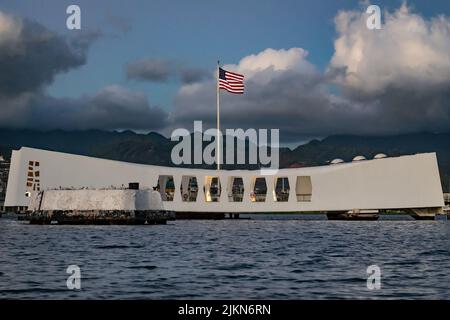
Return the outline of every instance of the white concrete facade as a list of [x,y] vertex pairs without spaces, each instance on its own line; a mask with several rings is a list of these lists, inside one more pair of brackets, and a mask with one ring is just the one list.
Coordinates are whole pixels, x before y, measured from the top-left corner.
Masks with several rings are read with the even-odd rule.
[[[13,151],[5,205],[9,207],[16,206],[28,206],[30,198],[26,196],[27,192],[33,193],[37,180],[40,190],[63,188],[105,188],[127,186],[129,182],[139,182],[141,188],[151,188],[172,177],[175,188],[172,201],[163,201],[164,209],[179,212],[303,212],[383,209],[432,208],[444,207],[443,195],[435,152],[406,156],[358,161],[310,168],[281,169],[274,175],[262,176],[260,171],[237,170],[227,171],[176,168],[136,164],[41,150],[24,147],[17,151]],[[198,194],[195,202],[184,202],[180,189],[182,182],[186,191],[186,176],[196,177],[198,185]],[[258,177],[265,178],[267,189],[265,201],[253,203],[251,195],[255,181]],[[244,192],[241,202],[231,202],[229,196],[231,189],[231,177],[242,177]],[[287,178],[290,189],[285,201],[276,201],[275,188],[277,178]],[[217,202],[205,201],[211,198],[208,192],[212,176],[220,179],[222,192]],[[302,195],[301,188],[311,189],[310,194]],[[33,188],[28,181],[33,180]]]
[[161,198],[158,192],[149,189],[143,190],[115,189],[100,190],[96,189],[81,189],[79,190],[51,190],[36,192],[30,197],[30,202],[28,206],[28,210],[33,211],[80,211],[101,210],[105,211],[124,210],[128,211],[143,210],[163,210]]

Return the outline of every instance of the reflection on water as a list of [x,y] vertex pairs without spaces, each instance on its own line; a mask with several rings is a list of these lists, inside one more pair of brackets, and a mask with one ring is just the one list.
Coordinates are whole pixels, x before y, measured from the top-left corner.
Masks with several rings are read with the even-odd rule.
[[[394,221],[362,222],[326,221],[324,216],[286,215],[251,216],[252,220],[194,221],[174,221],[164,226],[32,226],[4,217],[0,219],[0,298],[28,298],[65,299],[69,298],[158,299],[204,298],[267,299],[413,298],[450,299],[450,248],[449,243],[450,221],[414,221],[404,216],[382,217]],[[381,290],[369,291],[366,286],[366,268],[373,263],[381,267]],[[81,291],[68,290],[66,268],[74,264],[81,267]]]

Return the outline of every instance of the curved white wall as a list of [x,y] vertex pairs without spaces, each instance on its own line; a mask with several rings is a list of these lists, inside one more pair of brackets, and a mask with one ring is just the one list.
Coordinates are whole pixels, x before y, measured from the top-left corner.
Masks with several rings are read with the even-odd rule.
[[[234,170],[226,171],[174,168],[135,164],[40,150],[25,147],[13,153],[5,206],[27,206],[29,198],[25,197],[28,165],[28,161],[40,161],[40,184],[41,190],[63,187],[80,187],[101,188],[127,186],[129,182],[139,182],[142,188],[156,187],[159,175],[170,175],[174,177],[175,187],[174,201],[163,201],[164,209],[187,212],[286,212],[309,211],[335,211],[357,209],[385,209],[439,207],[444,206],[441,186],[436,157],[434,153],[370,160],[318,167],[289,169],[281,169],[275,175],[265,176],[267,185],[266,202],[251,202],[250,195],[253,179],[261,176],[259,171]],[[198,183],[198,194],[196,202],[182,202],[180,190],[182,175],[196,176]],[[222,190],[219,202],[206,202],[203,190],[206,176],[217,176],[221,179]],[[298,202],[295,190],[297,176],[310,176],[312,183],[312,195],[311,202]],[[229,202],[228,197],[228,180],[230,176],[242,177],[244,184],[244,202]],[[289,177],[290,192],[288,202],[276,202],[273,195],[276,177]]]

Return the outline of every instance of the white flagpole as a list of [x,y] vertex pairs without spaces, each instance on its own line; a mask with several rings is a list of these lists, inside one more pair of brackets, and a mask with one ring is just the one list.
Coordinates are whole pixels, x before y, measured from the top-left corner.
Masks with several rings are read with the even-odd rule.
[[220,63],[221,62],[217,61],[217,111],[217,134],[216,139],[217,143],[216,152],[217,169],[219,172],[220,168],[220,98],[219,79],[220,73],[219,69],[220,67]]

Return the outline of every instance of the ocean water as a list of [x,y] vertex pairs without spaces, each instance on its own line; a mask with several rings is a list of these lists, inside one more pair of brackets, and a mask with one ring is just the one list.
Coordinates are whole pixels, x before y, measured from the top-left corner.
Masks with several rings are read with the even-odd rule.
[[[252,215],[250,220],[192,221],[171,221],[166,226],[36,226],[4,217],[0,219],[0,298],[6,299],[250,299],[450,299],[450,221],[415,221],[404,216],[386,217],[376,222],[327,221],[324,216],[286,215]],[[69,265],[79,265],[81,272],[81,290],[69,290],[65,284],[69,275],[65,272]],[[381,271],[381,289],[372,291],[367,288],[367,268],[371,265],[378,265]]]

